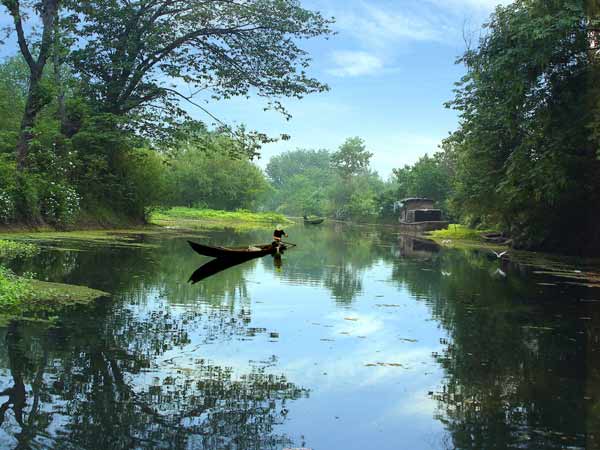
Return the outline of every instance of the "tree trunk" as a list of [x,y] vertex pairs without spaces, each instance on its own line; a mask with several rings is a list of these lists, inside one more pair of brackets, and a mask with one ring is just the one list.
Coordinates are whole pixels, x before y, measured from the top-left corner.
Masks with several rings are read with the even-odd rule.
[[[63,81],[61,72],[62,66],[60,59],[58,55],[58,43],[55,43],[55,50],[52,56],[53,66],[55,81],[56,86],[58,91],[57,100],[57,118],[61,125],[61,132],[67,128],[67,124],[65,100],[65,89]],[[58,32],[55,32],[55,40],[58,40]]]
[[17,168],[21,171],[25,168],[29,146],[32,136],[32,128],[39,113],[45,105],[45,100],[40,91],[40,83],[45,65],[52,50],[53,34],[59,6],[59,0],[43,0],[40,11],[42,24],[42,35],[36,60],[32,54],[28,45],[23,27],[20,1],[16,0],[6,1],[1,1],[9,11],[12,17],[20,50],[30,70],[30,80],[27,100],[20,128],[20,134],[16,149]]
[[32,129],[35,123],[36,118],[41,109],[42,105],[39,93],[39,87],[41,76],[41,74],[33,72],[30,77],[30,80],[27,99],[21,123],[19,139],[17,143],[16,151],[17,169],[22,170],[26,165],[26,161],[29,147],[29,143],[33,137]]

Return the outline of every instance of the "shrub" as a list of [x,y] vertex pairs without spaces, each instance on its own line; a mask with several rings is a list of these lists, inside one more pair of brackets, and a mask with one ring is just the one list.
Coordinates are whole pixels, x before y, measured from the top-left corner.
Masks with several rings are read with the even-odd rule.
[[0,258],[5,258],[9,259],[17,257],[30,257],[35,255],[39,252],[39,248],[36,244],[31,244],[6,240],[0,240]]
[[14,219],[15,215],[15,202],[12,196],[8,191],[0,189],[0,223],[8,223]]
[[25,280],[19,278],[7,268],[0,266],[0,306],[4,307],[7,306],[14,305],[31,295],[31,288]]
[[46,185],[41,197],[41,211],[44,219],[50,223],[58,225],[67,225],[73,222],[80,210],[80,197],[75,188],[58,182],[50,181]]

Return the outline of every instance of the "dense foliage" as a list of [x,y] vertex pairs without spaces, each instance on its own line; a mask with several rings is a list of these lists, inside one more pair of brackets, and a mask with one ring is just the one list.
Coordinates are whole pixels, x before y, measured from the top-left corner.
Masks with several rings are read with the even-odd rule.
[[[310,57],[299,45],[302,40],[330,34],[330,21],[317,12],[302,8],[297,0],[168,1],[162,0],[72,2],[68,0],[1,0],[0,9],[12,19],[10,42],[18,42],[12,57],[0,63],[0,224],[13,223],[45,224],[61,227],[88,221],[92,223],[142,220],[149,207],[176,203],[232,209],[252,206],[268,186],[259,170],[248,161],[257,155],[261,145],[274,139],[240,126],[233,130],[197,103],[252,94],[263,98],[267,106],[288,115],[279,101],[285,97],[299,98],[328,88],[307,74]],[[209,115],[216,125],[212,131],[189,117],[180,102],[189,101]]]
[[600,162],[598,158],[598,56],[598,16],[589,16],[580,0],[532,1],[518,0],[512,4],[498,8],[491,18],[477,48],[468,50],[460,61],[466,65],[467,73],[458,85],[455,99],[449,104],[461,113],[461,126],[445,143],[446,156],[455,161],[453,204],[466,220],[472,223],[492,224],[510,232],[518,246],[580,251],[600,248],[600,231],[598,227],[600,194]]
[[272,184],[273,190],[266,203],[267,208],[293,215],[323,215],[339,219],[373,220],[379,216],[381,206],[377,198],[385,189],[385,184],[376,173],[370,169],[369,164],[372,153],[368,152],[363,141],[359,137],[347,139],[335,153],[324,150],[297,150],[281,154],[271,158],[265,170]]
[[258,199],[270,188],[261,170],[247,159],[241,158],[233,158],[226,152],[231,145],[231,138],[221,135],[209,135],[202,146],[184,146],[179,149],[169,162],[169,167],[165,174],[167,180],[169,193],[169,203],[173,205],[231,210],[242,208],[256,208]]
[[432,156],[425,155],[412,165],[406,165],[401,168],[394,169],[393,188],[390,192],[392,196],[382,202],[389,208],[389,202],[410,197],[425,197],[435,200],[437,204],[446,214],[450,214],[450,206],[448,200],[452,192],[452,184],[454,173],[452,164],[445,156],[444,152],[439,152]]

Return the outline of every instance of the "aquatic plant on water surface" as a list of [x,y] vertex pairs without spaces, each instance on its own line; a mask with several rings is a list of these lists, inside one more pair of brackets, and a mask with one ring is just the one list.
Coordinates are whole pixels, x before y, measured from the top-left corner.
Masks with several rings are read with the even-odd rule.
[[17,277],[12,271],[0,265],[0,309],[10,308],[15,306],[32,295],[33,290],[26,279]]

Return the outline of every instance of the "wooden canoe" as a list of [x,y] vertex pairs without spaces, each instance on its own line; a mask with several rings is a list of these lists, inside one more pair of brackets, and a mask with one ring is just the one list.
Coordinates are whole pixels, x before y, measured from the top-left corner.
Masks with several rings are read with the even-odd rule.
[[[275,253],[277,249],[273,244],[267,244],[255,245],[243,247],[230,247],[210,246],[188,241],[189,244],[193,250],[202,255],[218,258],[251,258],[263,256]],[[279,248],[280,251],[286,248],[283,244]]]
[[304,218],[304,224],[315,225],[321,224],[324,220],[325,219],[310,219]]

